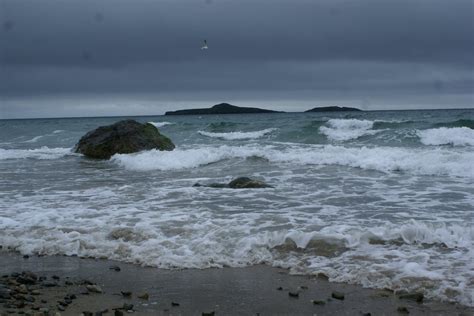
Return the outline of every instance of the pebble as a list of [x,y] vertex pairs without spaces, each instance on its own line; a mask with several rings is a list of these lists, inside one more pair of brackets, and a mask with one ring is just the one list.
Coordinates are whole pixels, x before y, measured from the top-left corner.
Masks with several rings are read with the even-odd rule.
[[180,306],[180,304],[176,302],[171,302],[171,305],[174,306]]
[[122,316],[125,314],[123,312],[119,310],[115,310],[114,315],[115,316]]
[[316,305],[325,305],[326,303],[325,301],[321,300],[312,300],[312,303]]
[[132,296],[132,292],[130,291],[121,291],[122,296],[125,297],[130,298]]
[[215,311],[210,311],[212,312],[202,312],[202,316],[215,316]]
[[133,310],[134,305],[132,304],[130,304],[124,303],[122,307],[122,309],[127,311],[132,310]]
[[345,298],[345,297],[344,293],[339,292],[335,291],[331,293],[332,298],[334,298],[340,300],[344,300]]
[[408,308],[404,306],[401,306],[397,308],[397,312],[401,313],[405,313],[408,314],[409,312]]
[[137,297],[141,299],[148,300],[149,298],[149,294],[145,292],[145,293],[138,295]]
[[110,266],[109,269],[112,270],[117,271],[117,272],[121,271],[121,268],[118,266]]
[[424,296],[422,293],[406,293],[408,294],[403,294],[399,295],[400,300],[401,299],[405,299],[414,300],[419,303],[423,302]]
[[93,316],[93,313],[89,311],[83,311],[82,314],[82,316]]
[[291,297],[298,298],[299,296],[299,292],[295,292],[291,291],[287,294]]
[[86,284],[86,288],[89,292],[98,293],[103,293],[103,291],[100,286],[96,285],[94,285],[88,284],[87,286]]

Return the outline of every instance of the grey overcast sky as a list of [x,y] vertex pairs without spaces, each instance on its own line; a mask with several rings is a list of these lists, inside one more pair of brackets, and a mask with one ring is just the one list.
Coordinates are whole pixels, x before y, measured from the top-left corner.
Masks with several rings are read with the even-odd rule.
[[[167,110],[211,105],[221,102],[291,111],[305,110],[317,106],[337,105],[354,106],[369,110],[386,109],[443,108],[474,108],[474,0],[0,0],[0,118],[114,115],[146,115],[161,114]],[[199,49],[204,39],[208,40],[209,50]]]

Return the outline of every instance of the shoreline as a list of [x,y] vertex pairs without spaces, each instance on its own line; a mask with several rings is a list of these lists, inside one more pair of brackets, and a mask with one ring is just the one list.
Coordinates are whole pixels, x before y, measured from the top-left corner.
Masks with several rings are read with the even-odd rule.
[[[150,267],[146,267],[103,259],[95,259],[61,256],[33,256],[25,257],[18,253],[0,251],[0,315],[12,315],[31,311],[30,315],[43,315],[46,308],[52,316],[59,310],[60,315],[80,315],[87,310],[94,315],[117,315],[133,312],[134,315],[207,315],[250,315],[408,315],[474,315],[474,308],[458,304],[425,299],[420,303],[413,298],[402,298],[389,290],[366,289],[361,286],[341,283],[331,283],[322,277],[295,275],[289,275],[288,270],[262,265],[240,268],[168,270]],[[23,285],[15,283],[19,276],[11,273],[20,273],[24,271],[32,271],[38,280],[26,286],[28,290],[19,300],[2,298],[5,292]],[[24,307],[5,307],[19,301],[24,301]],[[31,307],[40,308],[34,312]],[[134,306],[127,312],[130,305]]]

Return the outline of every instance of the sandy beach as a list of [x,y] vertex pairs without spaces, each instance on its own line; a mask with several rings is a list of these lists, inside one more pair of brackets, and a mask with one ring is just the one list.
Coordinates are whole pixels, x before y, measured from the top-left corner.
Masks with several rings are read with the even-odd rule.
[[[3,252],[0,256],[0,272],[2,276],[0,287],[1,315],[21,314],[40,315],[77,315],[119,315],[131,313],[138,315],[400,315],[473,315],[474,309],[455,304],[426,300],[404,299],[389,291],[368,289],[353,285],[328,282],[324,277],[296,276],[288,274],[287,270],[261,265],[243,268],[167,270],[103,260],[61,256],[42,257],[30,256],[26,258],[17,253]],[[26,283],[26,292],[22,295],[17,293],[21,283]],[[21,275],[25,271],[33,272],[33,282],[29,273]]]

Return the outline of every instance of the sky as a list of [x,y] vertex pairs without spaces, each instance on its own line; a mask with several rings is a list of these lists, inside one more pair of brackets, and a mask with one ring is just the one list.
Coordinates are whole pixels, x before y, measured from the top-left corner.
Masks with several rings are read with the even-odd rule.
[[[366,110],[420,109],[427,108],[474,108],[474,0],[0,0],[0,118],[136,115],[153,115],[184,108],[208,107],[221,102],[287,111],[302,111],[319,106],[353,106]],[[208,42],[209,50],[200,50],[204,39]]]

